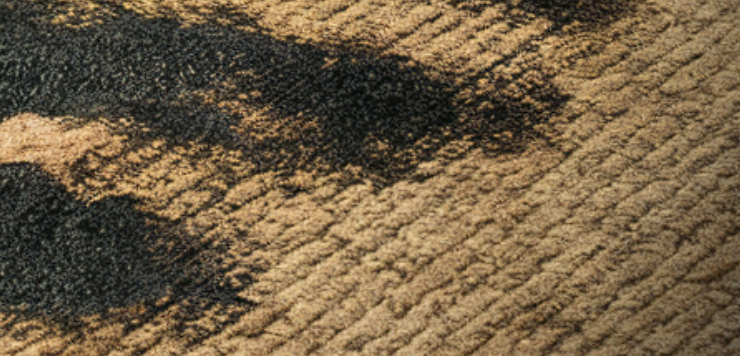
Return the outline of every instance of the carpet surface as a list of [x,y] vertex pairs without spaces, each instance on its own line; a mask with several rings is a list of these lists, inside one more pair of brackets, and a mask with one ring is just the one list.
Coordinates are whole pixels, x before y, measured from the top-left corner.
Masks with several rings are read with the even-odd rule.
[[740,2],[723,0],[387,0],[4,0],[0,2],[0,355],[724,355],[740,355]]

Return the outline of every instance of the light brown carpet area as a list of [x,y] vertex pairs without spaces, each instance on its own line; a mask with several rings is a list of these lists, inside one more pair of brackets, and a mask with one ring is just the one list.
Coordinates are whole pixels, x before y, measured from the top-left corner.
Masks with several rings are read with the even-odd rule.
[[724,0],[427,0],[260,0],[0,0],[0,355],[651,355],[740,355],[740,2]]

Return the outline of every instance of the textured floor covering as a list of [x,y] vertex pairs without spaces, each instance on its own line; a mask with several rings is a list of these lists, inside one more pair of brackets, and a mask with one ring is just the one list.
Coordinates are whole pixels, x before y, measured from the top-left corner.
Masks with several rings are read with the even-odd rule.
[[740,355],[740,2],[714,0],[594,1],[278,1],[8,1],[0,3],[0,210],[0,355]]

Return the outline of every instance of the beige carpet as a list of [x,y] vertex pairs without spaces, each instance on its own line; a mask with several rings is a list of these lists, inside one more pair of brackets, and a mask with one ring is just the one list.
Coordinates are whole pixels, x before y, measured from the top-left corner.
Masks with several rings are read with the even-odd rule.
[[487,1],[261,0],[3,0],[0,6],[0,355],[739,355],[740,349],[740,2],[724,0],[497,0]]

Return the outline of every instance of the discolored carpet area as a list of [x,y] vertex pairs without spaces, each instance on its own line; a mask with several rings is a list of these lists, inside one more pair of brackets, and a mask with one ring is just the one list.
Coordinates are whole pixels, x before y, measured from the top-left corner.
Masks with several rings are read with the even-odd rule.
[[433,1],[306,0],[4,0],[0,12],[0,355],[740,355],[740,3],[716,0],[552,0]]

